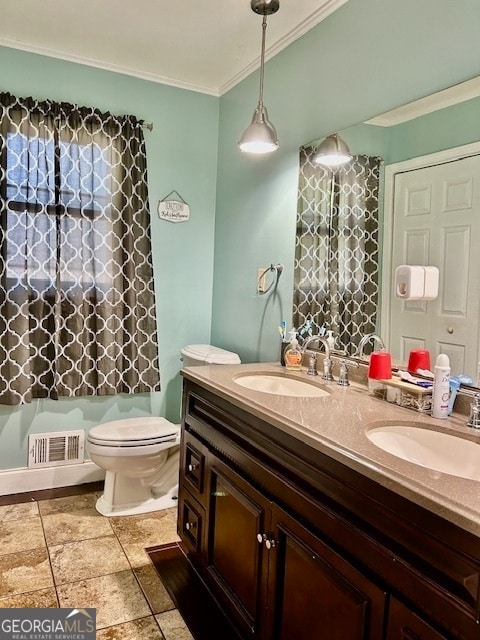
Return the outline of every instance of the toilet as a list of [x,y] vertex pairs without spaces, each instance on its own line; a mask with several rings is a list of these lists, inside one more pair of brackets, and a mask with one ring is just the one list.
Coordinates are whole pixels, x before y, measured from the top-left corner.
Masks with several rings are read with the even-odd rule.
[[[106,471],[104,491],[96,503],[96,510],[104,516],[120,516],[140,514],[164,509],[176,506],[178,495],[180,425],[171,423],[163,417],[140,417],[116,420],[95,426],[88,432],[86,446],[91,460],[98,466]],[[197,366],[213,364],[237,364],[241,362],[237,354],[206,344],[187,345],[181,350],[183,366]]]

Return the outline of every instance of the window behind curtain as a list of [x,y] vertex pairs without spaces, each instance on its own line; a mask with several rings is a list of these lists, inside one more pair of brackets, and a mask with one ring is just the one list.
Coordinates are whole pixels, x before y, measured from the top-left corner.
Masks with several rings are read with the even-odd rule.
[[362,336],[376,330],[378,301],[379,257],[378,223],[380,158],[355,155],[351,162],[333,171],[314,163],[315,148],[308,146],[300,149],[300,160],[294,281],[293,324],[299,328],[309,319],[317,334],[322,326],[333,331],[337,348],[353,355]]
[[145,150],[141,123],[132,116],[117,117],[91,109],[0,94],[1,201],[0,314],[0,402],[10,404],[29,401],[33,398],[146,392],[159,389],[159,376]]

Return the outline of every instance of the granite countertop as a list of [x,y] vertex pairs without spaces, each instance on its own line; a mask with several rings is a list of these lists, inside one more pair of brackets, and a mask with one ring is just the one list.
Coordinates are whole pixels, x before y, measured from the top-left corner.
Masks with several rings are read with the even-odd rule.
[[312,380],[329,392],[328,396],[317,398],[283,396],[251,390],[236,383],[233,378],[239,374],[262,373],[293,376],[312,382],[305,369],[299,372],[286,371],[279,363],[216,365],[183,368],[182,376],[217,394],[239,408],[246,410],[276,427],[421,506],[480,537],[480,482],[428,469],[385,452],[370,441],[364,433],[370,428],[387,424],[416,425],[473,440],[480,447],[480,433],[465,426],[465,416],[455,416],[442,420],[434,419],[429,415],[394,405],[370,395],[366,386],[354,382],[348,387],[340,387],[334,382],[323,382],[319,376]]

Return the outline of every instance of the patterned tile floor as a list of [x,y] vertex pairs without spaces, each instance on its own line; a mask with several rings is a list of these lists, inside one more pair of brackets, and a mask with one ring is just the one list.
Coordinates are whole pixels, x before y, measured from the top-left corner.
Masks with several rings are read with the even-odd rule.
[[194,640],[158,577],[143,548],[178,540],[176,533],[176,508],[137,516],[105,518],[93,508],[99,493],[81,495],[0,506],[0,608],[21,607],[32,608],[55,607],[96,608],[98,640]]

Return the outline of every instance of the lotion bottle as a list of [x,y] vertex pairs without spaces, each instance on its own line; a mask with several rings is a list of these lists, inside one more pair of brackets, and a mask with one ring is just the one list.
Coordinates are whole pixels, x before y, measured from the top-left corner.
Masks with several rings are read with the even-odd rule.
[[432,399],[432,417],[442,419],[448,417],[449,398],[450,390],[449,382],[450,374],[450,365],[448,356],[445,354],[441,354],[437,357],[434,369],[434,375]]

